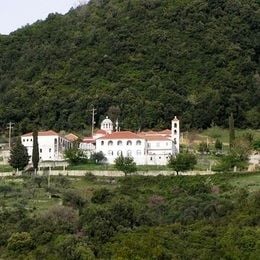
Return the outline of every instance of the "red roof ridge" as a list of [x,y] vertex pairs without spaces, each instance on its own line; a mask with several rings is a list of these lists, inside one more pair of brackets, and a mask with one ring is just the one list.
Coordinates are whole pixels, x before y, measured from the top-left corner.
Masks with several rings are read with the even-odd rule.
[[143,137],[133,132],[129,131],[120,131],[118,132],[114,132],[110,134],[107,134],[104,136],[97,139],[144,139]]
[[[47,130],[49,131],[38,131],[38,136],[58,136],[60,135],[56,132],[52,130]],[[33,134],[33,132],[29,132],[31,133],[27,133],[23,135],[21,136],[23,137],[28,136],[32,136]]]

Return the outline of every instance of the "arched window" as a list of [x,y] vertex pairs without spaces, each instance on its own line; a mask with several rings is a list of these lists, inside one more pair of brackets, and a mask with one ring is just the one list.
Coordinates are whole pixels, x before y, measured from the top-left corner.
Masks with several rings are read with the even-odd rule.
[[108,155],[111,155],[109,156],[113,155],[113,151],[111,150],[109,150],[108,153]]
[[174,123],[174,128],[177,128],[177,123]]
[[108,146],[112,146],[113,145],[113,141],[109,141],[108,144]]
[[177,130],[174,130],[174,134],[177,134]]
[[175,137],[173,142],[174,142],[175,145],[177,142]]
[[139,140],[137,140],[136,143],[136,145],[141,145],[141,141]]
[[118,145],[122,145],[122,141],[118,141],[117,144]]
[[101,145],[104,145],[104,141],[101,141]]
[[128,150],[127,152],[127,156],[132,156],[132,154],[131,150]]
[[119,150],[117,153],[118,156],[122,155],[122,151]]
[[128,140],[127,143],[128,146],[131,146],[132,145],[132,141]]

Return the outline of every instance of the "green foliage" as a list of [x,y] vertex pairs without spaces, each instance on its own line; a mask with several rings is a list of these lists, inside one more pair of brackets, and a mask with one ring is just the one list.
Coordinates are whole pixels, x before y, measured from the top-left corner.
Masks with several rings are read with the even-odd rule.
[[88,162],[87,161],[87,157],[82,150],[76,147],[71,147],[73,148],[68,148],[64,153],[65,158],[69,161],[70,164],[75,165]]
[[82,241],[81,241],[74,236],[72,235],[59,235],[55,241],[55,250],[57,250],[57,255],[59,258],[75,260],[90,260],[95,259],[94,255],[92,251],[87,244]]
[[0,186],[0,193],[2,193],[5,198],[7,194],[13,191],[13,187],[9,185],[3,184],[1,185]]
[[257,139],[253,141],[253,149],[258,150],[256,151],[260,151],[260,139]]
[[132,157],[125,157],[122,155],[121,155],[115,159],[115,167],[120,171],[124,172],[125,176],[126,175],[133,173],[137,171],[136,163],[134,161]]
[[33,142],[32,159],[33,167],[35,170],[36,171],[38,170],[39,158],[39,153],[38,136],[38,131],[34,130],[33,133]]
[[205,142],[201,142],[199,145],[198,151],[202,154],[206,154],[209,153],[209,148],[207,143]]
[[105,188],[101,188],[103,189],[95,190],[91,199],[91,200],[93,203],[102,204],[110,201],[112,197],[112,193],[107,189]]
[[178,175],[179,172],[184,172],[193,169],[197,162],[196,156],[195,155],[188,152],[183,152],[185,153],[180,153],[175,156],[171,156],[170,160],[169,158],[168,167],[169,167],[175,171],[176,171],[177,175]]
[[27,166],[29,161],[29,156],[26,147],[22,145],[21,140],[19,137],[16,143],[11,150],[10,155],[9,164],[15,169],[22,170]]
[[86,205],[86,201],[84,197],[78,192],[74,190],[70,189],[71,190],[66,190],[63,194],[63,205],[70,206],[76,209],[81,209]]
[[106,161],[106,158],[102,151],[99,152],[91,154],[90,160],[95,163],[98,164],[99,164]]
[[33,246],[33,242],[30,234],[26,232],[23,232],[19,233],[14,233],[8,240],[7,248],[12,251],[13,251],[17,253],[21,253],[25,251],[29,251]]
[[248,140],[244,138],[237,138],[233,143],[231,150],[230,150],[228,155],[223,155],[220,160],[219,164],[215,167],[215,170],[220,171],[227,171],[231,170],[235,167],[239,168],[240,169],[245,169],[247,166],[248,162],[248,158],[251,151],[251,146]]
[[223,146],[222,142],[218,139],[216,139],[215,144],[215,149],[218,151],[222,150]]
[[[119,178],[115,184],[111,184],[108,177],[99,177],[90,181],[84,178],[72,178],[69,190],[60,188],[65,206],[58,206],[61,200],[55,200],[57,205],[39,209],[40,202],[47,199],[46,193],[42,194],[44,189],[36,188],[35,199],[30,199],[26,191],[33,182],[32,178],[26,177],[22,179],[5,179],[10,185],[15,187],[6,198],[2,197],[0,207],[0,258],[5,259],[183,259],[257,259],[259,252],[259,194],[260,177],[259,173],[234,174],[229,173],[209,176],[130,176]],[[25,207],[21,204],[11,202],[10,199],[17,200],[16,191],[17,187],[24,187],[23,191],[19,193],[19,198],[27,199],[28,203]],[[78,203],[78,196],[88,200],[87,204]],[[95,196],[101,200],[101,205],[90,199]],[[53,198],[48,198],[49,204]],[[56,183],[55,176],[52,183]],[[106,198],[108,192],[110,199]],[[35,212],[32,206],[37,208]]]
[[240,127],[248,127],[259,128],[259,69],[258,24],[259,0],[214,1],[210,0],[198,0],[184,1],[174,0],[127,1],[115,0],[105,1],[94,1],[70,11],[67,15],[52,14],[44,21],[40,21],[30,26],[26,26],[7,36],[0,36],[0,50],[2,54],[0,61],[0,124],[3,128],[9,120],[16,122],[16,131],[20,132],[31,131],[36,126],[43,128],[83,130],[91,123],[91,115],[86,119],[86,111],[94,105],[97,109],[96,122],[100,122],[101,118],[108,113],[115,118],[120,114],[120,122],[125,129],[160,128],[170,127],[170,123],[174,114],[181,115],[183,128],[208,128],[213,122],[220,126],[228,126],[227,118],[232,111]]
[[229,142],[230,150],[233,146],[233,144],[235,140],[235,135],[234,120],[233,113],[231,113],[231,115],[229,117]]

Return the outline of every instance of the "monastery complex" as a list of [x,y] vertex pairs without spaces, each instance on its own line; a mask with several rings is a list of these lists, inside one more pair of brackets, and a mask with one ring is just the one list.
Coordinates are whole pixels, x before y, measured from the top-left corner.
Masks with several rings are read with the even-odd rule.
[[[116,158],[121,155],[132,157],[137,165],[167,165],[170,156],[177,154],[179,152],[180,138],[180,128],[179,121],[176,116],[172,121],[171,128],[161,131],[151,131],[134,133],[130,131],[122,131],[118,130],[118,123],[113,124],[113,123],[107,116],[101,123],[101,127],[89,137],[85,137],[79,144],[79,149],[83,150],[86,155],[89,156],[94,153],[102,152],[106,159],[106,163],[110,164],[114,164]],[[70,134],[64,137],[51,130],[50,131],[38,132],[38,139],[40,159],[42,161],[59,161],[64,160],[64,151],[72,146],[73,142],[77,139],[77,136]],[[33,138],[32,132],[21,136],[22,143],[27,149],[30,156],[32,156]]]

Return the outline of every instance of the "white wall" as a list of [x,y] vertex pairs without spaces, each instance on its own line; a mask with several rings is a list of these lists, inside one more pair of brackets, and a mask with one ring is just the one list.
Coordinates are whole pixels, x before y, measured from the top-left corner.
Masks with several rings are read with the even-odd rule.
[[[146,161],[145,148],[145,140],[143,139],[133,139],[129,140],[125,139],[97,139],[96,142],[96,152],[103,152],[105,156],[107,159],[107,163],[112,164],[114,164],[115,159],[121,154],[124,156],[132,156],[137,165],[144,165]],[[139,144],[140,143],[141,144],[137,145],[137,140]],[[122,142],[120,143],[118,145],[118,142]]]
[[169,140],[148,140],[147,143],[147,157],[146,164],[151,165],[167,165],[170,156],[174,154],[173,149],[173,141]]
[[[62,137],[56,136],[38,136],[39,153],[40,161],[55,161],[62,160],[64,159],[63,154],[63,153],[71,144],[68,140]],[[23,136],[21,137],[22,143],[27,149],[29,156],[32,156],[33,144],[33,137],[31,136]]]

